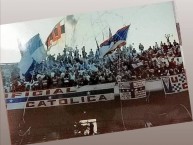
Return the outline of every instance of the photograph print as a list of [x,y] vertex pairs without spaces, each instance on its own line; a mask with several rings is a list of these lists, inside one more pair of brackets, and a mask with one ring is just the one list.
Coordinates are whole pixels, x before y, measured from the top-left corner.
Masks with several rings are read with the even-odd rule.
[[1,25],[1,45],[0,68],[2,76],[4,95],[7,113],[8,120],[10,136],[12,145],[22,145],[69,139],[80,137],[99,135],[109,133],[167,125],[188,122],[192,121],[192,116],[186,74],[186,69],[184,68],[182,39],[180,33],[180,25],[176,19],[175,9],[173,1],[155,4],[102,11],[63,16],[52,18],[8,24]]

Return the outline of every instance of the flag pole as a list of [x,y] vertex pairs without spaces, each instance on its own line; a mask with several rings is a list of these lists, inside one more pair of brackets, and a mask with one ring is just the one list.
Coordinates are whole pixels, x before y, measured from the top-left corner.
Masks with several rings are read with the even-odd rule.
[[[168,60],[168,64],[170,62],[168,57],[166,52],[166,59]],[[161,45],[161,48],[160,48],[163,55],[164,55],[164,52]]]
[[35,64],[33,71],[31,82],[32,83],[33,83],[33,79],[35,75],[35,72],[37,64],[35,61],[35,63],[34,66]]
[[120,56],[121,56],[120,52],[120,48],[118,49],[119,51],[119,65],[118,63],[119,67],[118,65],[119,69],[118,67],[119,71],[119,75],[121,76],[120,69]]

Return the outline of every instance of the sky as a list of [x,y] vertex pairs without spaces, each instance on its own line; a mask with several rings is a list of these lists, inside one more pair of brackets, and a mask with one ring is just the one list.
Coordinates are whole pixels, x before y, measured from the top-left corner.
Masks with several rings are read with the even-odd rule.
[[175,16],[172,2],[166,2],[162,3],[142,6],[124,8],[120,9],[103,11],[99,12],[94,12],[85,14],[81,14],[71,15],[71,17],[62,16],[60,17],[29,21],[2,25],[0,27],[1,36],[0,55],[0,63],[14,63],[20,61],[21,57],[18,46],[18,39],[23,46],[31,38],[39,32],[41,39],[44,44],[48,36],[54,27],[60,20],[64,19],[65,23],[66,31],[63,43],[59,45],[52,47],[49,53],[54,54],[62,53],[65,44],[74,48],[77,46],[78,49],[81,49],[84,45],[88,53],[91,49],[96,50],[96,46],[95,37],[99,44],[108,38],[109,34],[109,27],[114,35],[117,30],[127,25],[131,24],[128,32],[127,41],[127,45],[134,43],[134,47],[138,50],[139,43],[142,43],[146,50],[149,46],[153,46],[156,42],[160,43],[162,41],[166,43],[165,34],[172,34],[171,41],[176,40],[178,41]]

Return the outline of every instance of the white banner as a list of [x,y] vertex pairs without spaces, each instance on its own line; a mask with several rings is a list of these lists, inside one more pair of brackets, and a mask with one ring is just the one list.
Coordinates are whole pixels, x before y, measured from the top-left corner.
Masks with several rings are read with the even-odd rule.
[[123,100],[137,99],[146,97],[146,91],[145,84],[145,80],[139,80],[137,81],[121,82],[119,85],[120,95],[120,99]]
[[181,92],[189,90],[188,89],[188,87],[186,78],[185,74],[177,74],[179,75],[175,75],[162,77],[162,81],[165,93],[166,94],[172,94]]
[[67,88],[59,88],[53,89],[41,90],[31,91],[21,92],[17,92],[5,93],[5,98],[14,98],[29,97],[34,97],[41,96],[50,95],[54,95],[63,94],[71,92],[74,92],[78,89],[75,87],[71,87]]
[[49,99],[36,100],[32,101],[28,101],[27,98],[24,100],[17,98],[7,100],[7,110],[21,109],[28,108],[33,108],[48,107],[57,106],[68,105],[72,105],[86,103],[90,103],[106,101],[110,101],[115,99],[114,94],[115,93],[110,93],[108,94],[91,95],[85,96],[75,97],[69,98],[65,98],[55,99],[51,98],[54,96],[50,96]]

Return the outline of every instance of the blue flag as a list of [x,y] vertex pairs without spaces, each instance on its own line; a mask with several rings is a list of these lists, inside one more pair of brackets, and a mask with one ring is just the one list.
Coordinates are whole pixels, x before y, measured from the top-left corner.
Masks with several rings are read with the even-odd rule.
[[118,30],[113,36],[106,40],[102,43],[101,42],[100,47],[105,46],[107,46],[110,45],[113,41],[114,43],[120,41],[118,40],[122,40],[126,41],[127,37],[128,30],[130,26],[129,24],[128,26],[126,26]]
[[29,52],[29,53],[34,60],[38,63],[41,63],[43,59],[44,60],[46,57],[46,52],[43,44],[40,38],[39,34],[36,35],[30,39],[26,45],[27,52],[28,50]]
[[120,48],[120,47],[125,45],[126,43],[127,36],[129,27],[131,26],[129,25],[127,26],[126,26],[120,29],[112,36],[108,39],[104,41],[104,42],[100,44],[100,50],[99,48],[100,53],[100,57],[103,57],[108,54],[115,50],[115,49]]
[[44,48],[44,46],[40,38],[39,34],[37,34],[28,41],[25,46],[25,52],[22,57],[20,61],[18,66],[20,69],[20,75],[22,75],[27,76],[25,75],[30,74],[30,71],[34,70],[35,63],[41,63],[46,57],[46,52]]

